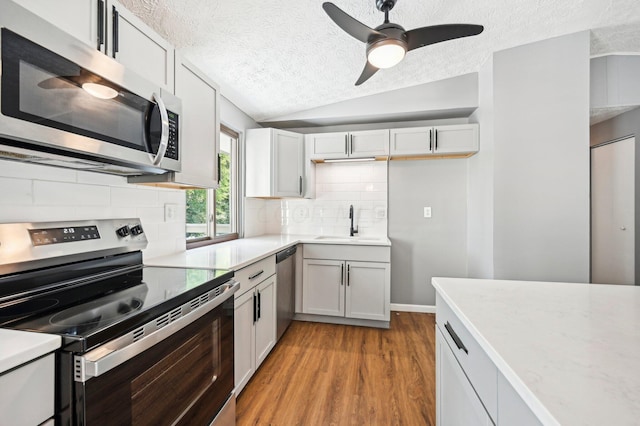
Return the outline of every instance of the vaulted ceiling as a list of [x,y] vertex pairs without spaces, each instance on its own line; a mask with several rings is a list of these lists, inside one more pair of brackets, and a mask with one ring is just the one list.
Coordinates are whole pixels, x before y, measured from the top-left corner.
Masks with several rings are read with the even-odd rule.
[[[341,101],[443,79],[475,71],[496,51],[552,37],[588,29],[598,29],[592,39],[592,55],[616,51],[640,52],[640,3],[636,0],[399,0],[390,14],[390,20],[401,25],[407,30],[423,26],[450,23],[470,23],[484,25],[485,31],[480,35],[429,46],[410,52],[401,63],[392,69],[382,70],[361,86],[353,86],[365,63],[365,46],[342,31],[322,10],[322,0],[261,1],[252,0],[121,0],[123,4],[172,43],[221,86],[223,95],[256,120],[261,121]],[[384,15],[376,9],[374,0],[332,0],[336,5],[366,25],[374,27],[382,23]]]

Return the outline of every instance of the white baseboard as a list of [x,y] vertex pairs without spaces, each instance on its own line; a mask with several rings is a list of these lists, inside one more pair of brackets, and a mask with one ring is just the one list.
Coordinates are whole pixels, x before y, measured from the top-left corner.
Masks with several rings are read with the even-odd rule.
[[406,304],[402,304],[390,303],[390,311],[408,312],[431,313],[435,313],[436,309],[435,305],[420,305]]

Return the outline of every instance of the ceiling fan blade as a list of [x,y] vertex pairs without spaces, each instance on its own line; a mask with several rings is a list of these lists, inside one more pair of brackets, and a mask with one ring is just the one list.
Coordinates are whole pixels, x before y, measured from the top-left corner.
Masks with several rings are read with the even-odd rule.
[[379,69],[372,65],[367,61],[363,70],[360,76],[357,81],[356,80],[355,86],[359,86],[360,85],[366,81],[378,71],[378,70]]
[[482,25],[464,24],[446,24],[440,25],[417,28],[406,32],[408,51],[416,49],[425,46],[449,40],[481,34],[484,28]]
[[373,38],[386,38],[386,35],[363,24],[343,11],[331,2],[325,2],[322,6],[325,11],[334,22],[343,30],[353,37],[362,42],[367,43]]

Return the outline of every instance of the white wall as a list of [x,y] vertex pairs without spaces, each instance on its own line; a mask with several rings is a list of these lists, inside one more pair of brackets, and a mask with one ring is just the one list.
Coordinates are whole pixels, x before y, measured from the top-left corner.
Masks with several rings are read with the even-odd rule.
[[[116,218],[140,218],[149,243],[144,252],[145,259],[178,251],[185,249],[185,191],[126,184],[126,178],[122,177],[0,160],[0,223],[99,219]],[[172,222],[164,222],[164,204],[175,204],[178,215]]]
[[589,282],[589,57],[590,39],[588,30],[495,53],[493,65],[494,75],[494,272],[495,278],[504,279]]
[[472,278],[492,278],[494,274],[493,267],[493,234],[494,230],[493,220],[494,182],[493,178],[494,154],[493,64],[492,57],[482,67],[479,72],[479,107],[470,118],[471,122],[479,123],[480,151],[468,159],[468,215],[467,219],[468,267],[468,276]]

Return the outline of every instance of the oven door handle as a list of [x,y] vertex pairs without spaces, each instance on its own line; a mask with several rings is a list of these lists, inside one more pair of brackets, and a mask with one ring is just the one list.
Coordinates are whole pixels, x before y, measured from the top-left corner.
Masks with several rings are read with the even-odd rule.
[[235,280],[231,280],[221,286],[226,286],[223,292],[209,301],[194,309],[185,315],[140,339],[122,347],[109,347],[118,346],[118,342],[121,338],[105,344],[83,355],[74,355],[74,378],[76,382],[85,382],[93,377],[97,377],[133,358],[195,321],[228,300],[240,288],[240,283]]

